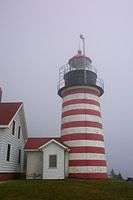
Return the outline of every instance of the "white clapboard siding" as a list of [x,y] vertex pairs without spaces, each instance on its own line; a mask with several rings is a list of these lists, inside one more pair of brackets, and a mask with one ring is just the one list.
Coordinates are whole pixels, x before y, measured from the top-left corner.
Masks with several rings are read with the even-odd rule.
[[[21,129],[20,139],[18,139],[18,127],[20,126],[22,127],[22,118],[21,114],[22,110],[20,110],[17,115],[16,114],[14,121],[15,119],[15,133],[16,134],[12,135],[12,123],[9,128],[4,129],[0,129],[0,172],[21,172],[23,171],[24,157],[24,147],[25,143],[24,140],[22,133],[22,128]],[[6,161],[7,152],[7,148],[8,144],[11,144],[11,148],[10,161]],[[19,149],[21,149],[21,162],[19,165],[18,160]]]

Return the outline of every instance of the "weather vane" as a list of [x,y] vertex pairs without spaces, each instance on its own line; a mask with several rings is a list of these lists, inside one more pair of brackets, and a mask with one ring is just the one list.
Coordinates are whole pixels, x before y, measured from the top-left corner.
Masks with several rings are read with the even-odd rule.
[[82,40],[83,44],[83,55],[85,55],[85,38],[82,33],[81,35],[80,33],[80,39]]

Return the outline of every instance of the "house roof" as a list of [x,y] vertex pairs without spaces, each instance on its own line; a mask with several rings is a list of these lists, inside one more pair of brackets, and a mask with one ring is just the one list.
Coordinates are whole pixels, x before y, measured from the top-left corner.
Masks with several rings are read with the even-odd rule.
[[30,150],[36,149],[40,149],[38,148],[48,143],[49,141],[54,140],[63,145],[64,146],[65,146],[63,142],[62,143],[61,138],[57,137],[48,137],[46,138],[28,138],[27,143],[26,141],[25,149],[32,149]]
[[11,103],[7,102],[9,103],[0,103],[0,126],[5,126],[9,125],[10,122],[18,110],[22,104],[22,102],[15,102]]

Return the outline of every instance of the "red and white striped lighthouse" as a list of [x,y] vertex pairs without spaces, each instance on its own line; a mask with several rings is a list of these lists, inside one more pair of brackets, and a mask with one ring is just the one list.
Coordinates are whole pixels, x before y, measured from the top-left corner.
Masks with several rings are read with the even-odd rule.
[[67,65],[60,68],[60,82],[58,90],[58,94],[62,97],[63,101],[62,106],[61,133],[62,140],[66,145],[70,147],[69,160],[69,177],[79,178],[98,179],[107,179],[107,171],[105,155],[104,139],[103,137],[102,120],[100,110],[100,97],[104,92],[103,88],[103,84],[98,80],[97,76],[97,72],[95,68],[91,64],[92,60],[80,51],[78,51],[78,54],[70,59]]

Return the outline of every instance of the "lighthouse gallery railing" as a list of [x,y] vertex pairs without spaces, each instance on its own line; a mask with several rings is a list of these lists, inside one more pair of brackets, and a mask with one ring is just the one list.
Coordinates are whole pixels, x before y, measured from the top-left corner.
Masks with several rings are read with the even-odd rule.
[[[78,69],[70,67],[67,63],[66,65],[61,66],[59,69],[59,80],[57,86],[57,88],[58,90],[66,86],[65,85],[64,75],[70,71],[76,70],[80,70],[80,68],[78,68]],[[104,91],[104,83],[102,79],[98,77],[97,76],[96,82],[96,86],[101,87]],[[87,66],[83,69],[87,70],[91,71],[97,74],[97,70],[94,66],[90,65]],[[81,68],[82,69],[84,68]]]

